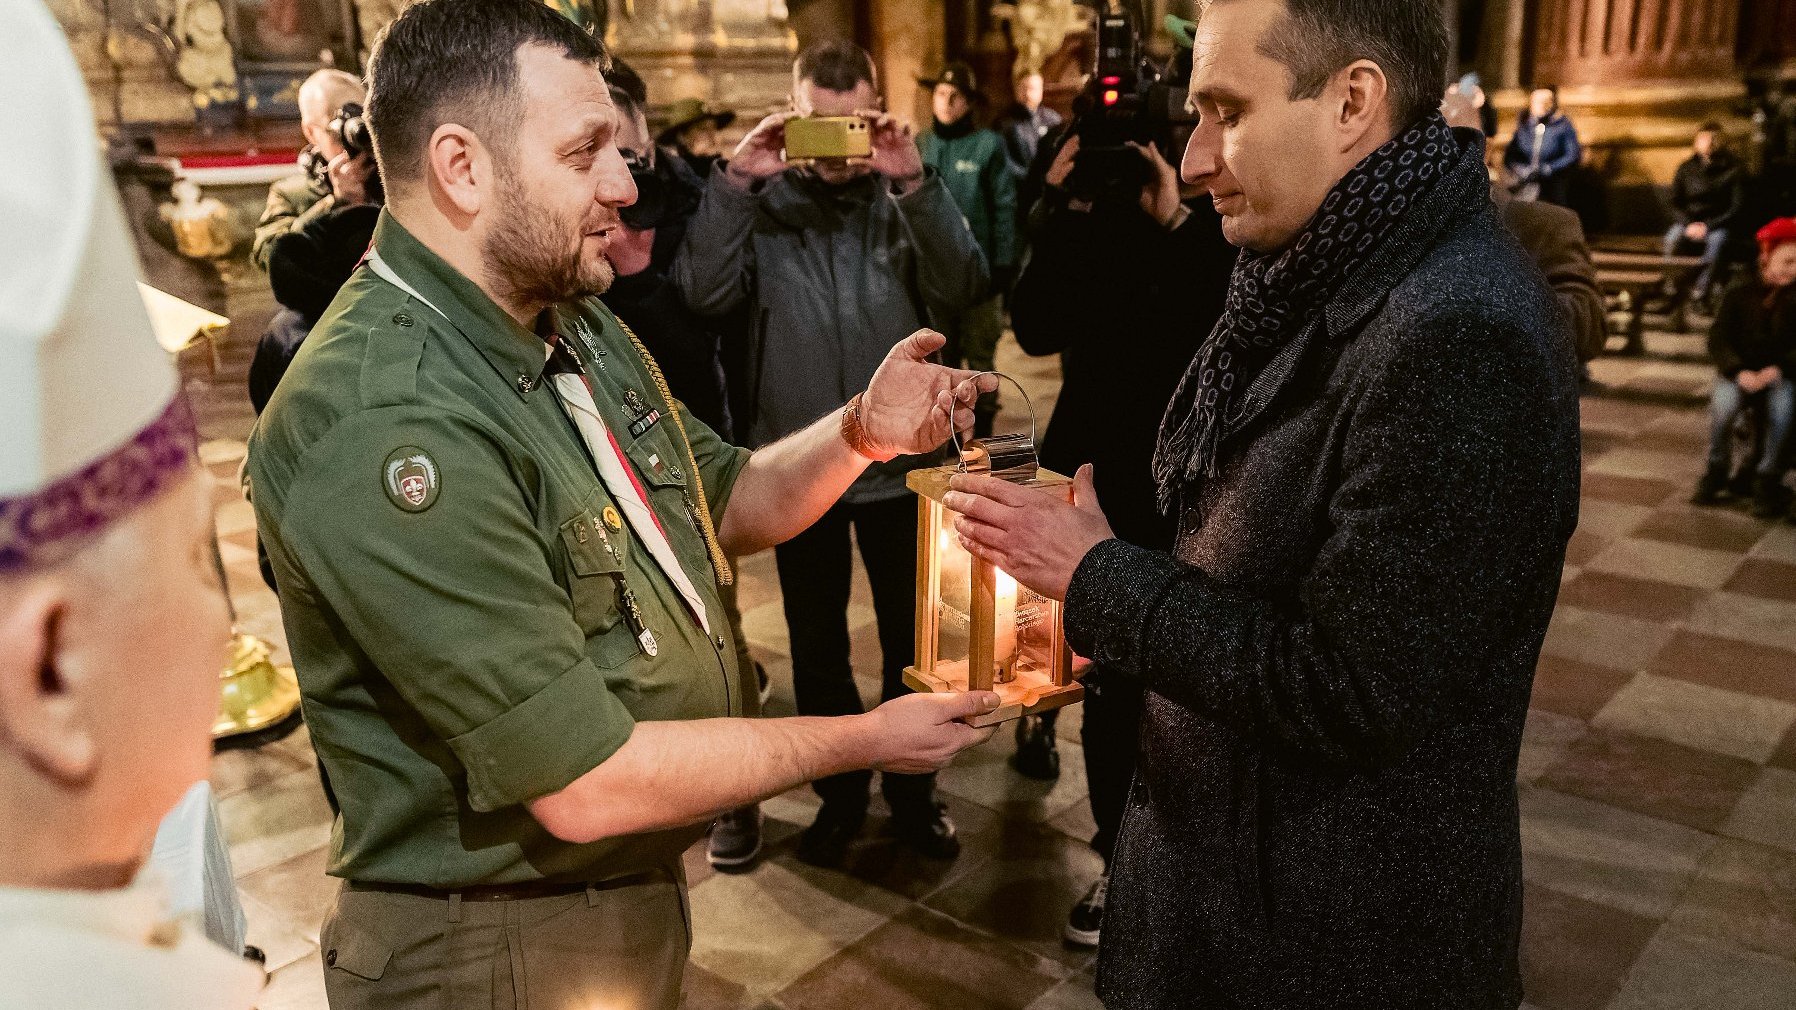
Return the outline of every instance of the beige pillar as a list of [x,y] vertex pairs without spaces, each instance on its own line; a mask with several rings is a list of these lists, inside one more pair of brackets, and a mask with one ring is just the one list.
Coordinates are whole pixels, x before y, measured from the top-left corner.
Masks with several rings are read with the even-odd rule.
[[944,0],[867,0],[870,34],[873,41],[873,56],[879,71],[888,109],[922,127],[931,121],[930,102],[917,83],[917,78],[937,72],[945,57],[945,17]]

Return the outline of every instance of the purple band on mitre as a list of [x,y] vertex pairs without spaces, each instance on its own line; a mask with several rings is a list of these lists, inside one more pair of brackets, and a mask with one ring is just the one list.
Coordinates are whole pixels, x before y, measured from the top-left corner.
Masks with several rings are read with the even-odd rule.
[[123,445],[78,471],[25,496],[0,498],[0,572],[15,570],[45,560],[77,540],[100,531],[160,494],[196,458],[197,434],[193,416],[183,396],[176,396],[160,416]]

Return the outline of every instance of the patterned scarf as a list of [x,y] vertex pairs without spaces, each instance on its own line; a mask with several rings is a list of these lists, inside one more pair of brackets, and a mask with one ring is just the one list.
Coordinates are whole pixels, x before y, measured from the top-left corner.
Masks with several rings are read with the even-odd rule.
[[1447,173],[1461,147],[1438,112],[1420,121],[1364,159],[1334,186],[1318,211],[1293,242],[1270,254],[1243,250],[1233,272],[1223,315],[1181,382],[1163,422],[1153,466],[1162,514],[1171,515],[1181,489],[1215,473],[1226,426],[1237,412],[1231,410],[1259,370],[1330,301],[1358,266],[1365,263],[1422,196]]

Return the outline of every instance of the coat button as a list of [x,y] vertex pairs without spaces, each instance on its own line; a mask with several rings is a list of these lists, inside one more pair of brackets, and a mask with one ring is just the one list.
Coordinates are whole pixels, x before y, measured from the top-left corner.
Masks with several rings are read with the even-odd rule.
[[326,965],[330,967],[334,967],[337,961],[337,950],[333,948],[327,951],[324,960]]
[[533,391],[536,385],[535,379],[528,375],[520,374],[517,378],[516,383],[520,391],[527,394]]
[[715,637],[715,647],[721,652],[726,646],[725,639],[721,636]]
[[413,317],[406,313],[401,312],[394,315],[392,318],[393,323],[402,327],[411,327],[414,323]]

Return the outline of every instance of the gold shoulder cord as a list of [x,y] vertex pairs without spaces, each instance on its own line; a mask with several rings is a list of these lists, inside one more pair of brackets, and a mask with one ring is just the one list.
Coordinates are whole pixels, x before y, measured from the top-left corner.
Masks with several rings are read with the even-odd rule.
[[669,388],[659,366],[637,335],[619,318],[618,325],[629,339],[649,373],[678,428],[689,464],[697,509],[701,525],[701,533],[708,549],[715,576],[720,586],[734,585],[734,575],[728,560],[719,543],[700,471],[676,400]]

